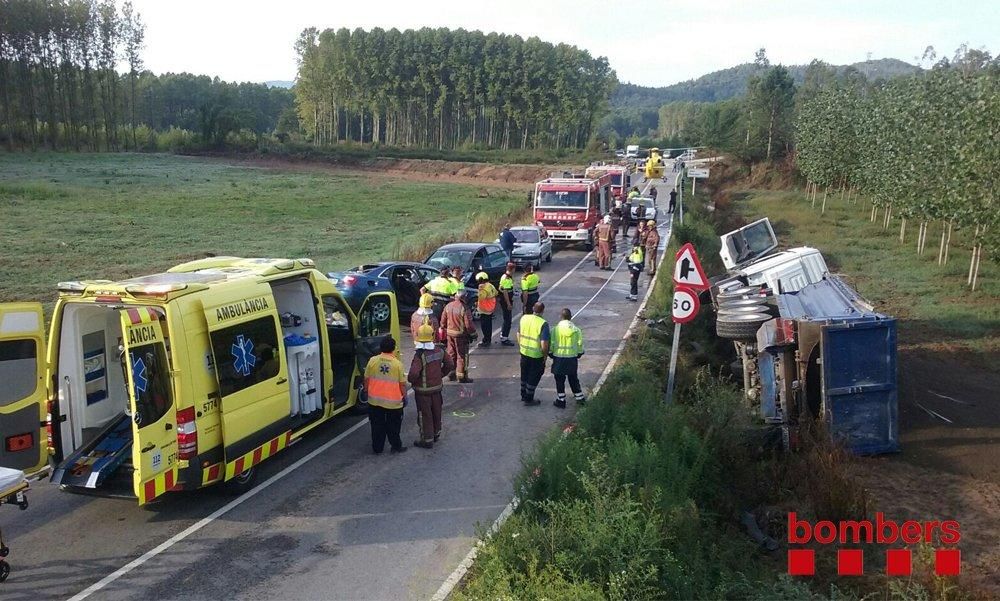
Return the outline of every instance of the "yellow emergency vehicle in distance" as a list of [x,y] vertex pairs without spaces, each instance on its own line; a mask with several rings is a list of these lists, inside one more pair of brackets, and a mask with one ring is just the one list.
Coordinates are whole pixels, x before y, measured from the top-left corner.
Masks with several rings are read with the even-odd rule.
[[649,151],[649,156],[645,164],[645,175],[646,179],[662,178],[664,173],[664,163],[662,157],[658,148],[651,148]]
[[373,292],[356,315],[337,289],[309,260],[214,257],[178,265],[166,272],[117,282],[100,280],[61,283],[50,329],[46,360],[42,309],[39,303],[0,304],[0,373],[6,389],[0,396],[0,440],[14,441],[0,457],[0,465],[39,473],[51,458],[52,480],[67,490],[117,496],[135,496],[142,505],[171,490],[192,489],[224,481],[237,493],[252,486],[257,465],[308,431],[358,403],[365,365],[387,335],[400,342],[396,300],[391,292]]

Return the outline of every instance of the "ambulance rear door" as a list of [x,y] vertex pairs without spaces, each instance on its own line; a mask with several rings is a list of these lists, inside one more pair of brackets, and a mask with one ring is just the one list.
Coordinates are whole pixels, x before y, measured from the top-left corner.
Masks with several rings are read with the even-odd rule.
[[46,392],[45,377],[47,370],[44,329],[44,316],[41,303],[1,303],[0,308],[0,467],[15,469],[31,474],[44,470],[47,466],[47,452],[45,432],[46,412]]
[[248,475],[250,469],[277,449],[285,447],[291,427],[291,399],[283,341],[275,301],[267,284],[261,284],[250,287],[239,287],[239,295],[216,295],[204,306],[210,341],[211,362],[218,386],[217,391],[207,391],[210,397],[219,401],[221,415],[227,480],[241,474]]
[[172,370],[168,359],[164,325],[159,310],[148,307],[129,307],[119,311],[122,328],[122,337],[125,354],[124,358],[133,424],[132,460],[133,464],[133,486],[140,505],[146,504],[175,487],[178,474],[178,451]]

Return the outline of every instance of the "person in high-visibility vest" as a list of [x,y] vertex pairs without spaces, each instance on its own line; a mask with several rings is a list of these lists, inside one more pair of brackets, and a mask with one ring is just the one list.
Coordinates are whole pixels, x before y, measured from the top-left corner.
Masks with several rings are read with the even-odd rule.
[[440,439],[442,428],[442,402],[443,376],[456,368],[442,346],[434,343],[435,330],[428,325],[420,325],[415,335],[415,344],[416,350],[407,377],[414,390],[414,397],[417,410],[417,419],[421,437],[413,445],[422,448],[430,448]]
[[584,355],[584,346],[582,332],[571,320],[573,316],[568,308],[564,308],[561,312],[561,319],[552,330],[551,335],[550,355],[553,359],[551,371],[555,378],[557,393],[557,398],[553,405],[559,408],[566,408],[565,386],[567,378],[577,404],[583,404],[585,400],[578,376],[578,359]]
[[451,299],[453,295],[451,282],[449,280],[450,271],[446,266],[440,269],[440,274],[431,280],[421,288],[421,294],[428,293],[433,296],[432,312],[439,321],[444,307]]
[[499,304],[502,314],[502,323],[500,335],[500,344],[504,346],[514,346],[513,342],[509,340],[509,336],[512,323],[513,301],[514,295],[514,279],[513,275],[515,267],[514,263],[508,263],[506,269],[505,273],[501,276],[499,284]]
[[654,220],[647,221],[647,234],[644,242],[646,263],[649,277],[655,276],[656,271],[658,248],[660,241],[660,237]]
[[452,267],[451,274],[449,277],[449,281],[451,284],[449,291],[452,296],[465,288],[462,278],[462,268],[456,266]]
[[598,267],[603,270],[610,270],[611,252],[611,242],[614,235],[612,228],[612,218],[607,214],[601,223],[596,227],[595,236],[597,240],[598,248],[597,259]]
[[439,320],[433,313],[433,306],[434,298],[430,293],[425,293],[420,296],[418,303],[418,309],[412,314],[411,318],[410,329],[414,342],[417,342],[417,332],[419,327],[423,325],[427,325],[431,327],[433,332],[437,332],[439,328]]
[[388,438],[392,453],[406,452],[407,447],[403,446],[400,436],[406,393],[406,375],[400,362],[395,356],[396,342],[391,336],[386,336],[380,343],[380,354],[371,358],[367,363],[364,376],[369,409],[369,418],[371,430],[373,452],[378,455],[383,452],[385,442]]
[[473,383],[472,379],[468,377],[468,365],[469,343],[477,334],[471,318],[471,313],[465,303],[465,294],[464,290],[455,294],[454,299],[445,308],[442,314],[440,327],[445,331],[447,338],[447,352],[455,364],[455,371],[449,375],[449,380],[453,381],[457,379],[463,383]]
[[643,249],[640,245],[635,245],[627,260],[631,277],[630,286],[630,292],[626,299],[633,301],[637,301],[638,287],[639,276],[643,270],[644,264],[644,256]]
[[527,265],[524,270],[524,274],[521,279],[520,283],[521,287],[521,297],[525,313],[529,312],[528,308],[534,306],[538,301],[540,297],[538,288],[540,283],[540,278],[534,271],[533,266]]
[[492,334],[493,314],[496,308],[497,303],[498,291],[489,280],[489,275],[484,272],[479,272],[476,276],[478,284],[477,308],[480,316],[480,323],[483,339],[479,344],[480,347],[489,347],[492,342]]
[[549,326],[542,316],[544,309],[544,303],[536,302],[531,312],[522,316],[519,323],[518,340],[520,352],[520,368],[521,400],[527,406],[541,404],[533,396],[544,372],[545,364],[545,358],[549,352],[550,334]]

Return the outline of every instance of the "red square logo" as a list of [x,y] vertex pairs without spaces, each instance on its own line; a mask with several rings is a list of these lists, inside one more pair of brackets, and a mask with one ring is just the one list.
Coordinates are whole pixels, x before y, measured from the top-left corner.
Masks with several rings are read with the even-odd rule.
[[811,576],[815,575],[815,554],[813,550],[809,549],[790,549],[788,552],[788,574],[794,576]]
[[837,557],[838,566],[837,570],[839,576],[862,576],[864,571],[863,564],[863,551],[859,549],[839,549]]
[[890,549],[886,551],[886,572],[888,576],[910,576],[912,573],[912,552],[908,549]]
[[956,576],[960,574],[960,549],[935,549],[935,573],[939,576]]

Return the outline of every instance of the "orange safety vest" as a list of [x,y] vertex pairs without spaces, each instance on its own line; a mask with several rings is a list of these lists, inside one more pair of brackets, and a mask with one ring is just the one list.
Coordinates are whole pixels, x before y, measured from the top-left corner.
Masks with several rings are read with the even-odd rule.
[[392,353],[383,353],[370,359],[365,370],[365,383],[369,404],[387,409],[401,409],[403,405],[403,391],[401,385],[407,381],[400,363]]
[[491,283],[487,282],[480,285],[479,288],[477,303],[479,312],[485,315],[492,315],[496,308],[498,291]]

